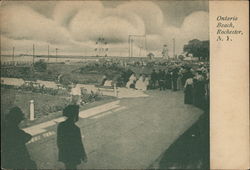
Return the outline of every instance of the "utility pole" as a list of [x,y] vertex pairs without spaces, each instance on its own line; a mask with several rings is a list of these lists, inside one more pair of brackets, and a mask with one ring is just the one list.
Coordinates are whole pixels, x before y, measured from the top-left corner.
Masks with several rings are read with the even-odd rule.
[[142,47],[140,45],[139,48],[140,49],[139,52],[139,57],[141,57],[141,53]]
[[131,42],[130,38],[131,36],[130,34],[128,39],[129,51],[129,57],[131,57],[131,45],[130,40]]
[[[139,41],[135,41],[139,38],[143,38],[143,40],[140,40],[140,44],[141,43],[139,47],[140,52],[139,50],[139,52],[140,56],[143,49],[143,45],[145,49],[144,51],[147,52],[147,44],[146,35],[128,35],[129,51],[129,57],[134,57],[134,43],[136,47],[137,46],[139,46],[135,43]],[[137,53],[135,56],[135,58],[137,54],[138,55]]]
[[133,57],[133,39],[131,39],[131,57]]
[[175,38],[173,38],[173,58],[175,58]]
[[48,63],[49,61],[49,49],[50,49],[48,44]]
[[146,34],[143,36],[145,36],[145,40],[144,42],[145,44],[144,43],[145,47],[145,53],[147,56],[147,41]]
[[34,59],[35,55],[35,45],[33,43],[33,64],[34,66],[34,62],[35,58]]
[[15,51],[15,47],[13,47],[12,60],[14,65],[14,63]]
[[56,63],[57,61],[57,56],[58,48],[56,48]]

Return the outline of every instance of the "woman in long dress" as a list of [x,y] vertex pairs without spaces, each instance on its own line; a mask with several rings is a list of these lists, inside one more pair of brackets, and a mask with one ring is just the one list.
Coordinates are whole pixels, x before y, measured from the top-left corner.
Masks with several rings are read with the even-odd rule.
[[194,88],[193,84],[193,80],[192,75],[189,75],[185,83],[184,88],[185,97],[184,98],[184,103],[187,104],[193,104],[193,86]]
[[205,81],[203,76],[202,76],[200,71],[197,71],[196,76],[194,78],[194,105],[202,109],[204,108],[205,94]]
[[141,74],[139,78],[136,82],[135,87],[137,90],[144,90],[145,88],[144,82],[144,78],[142,74]]
[[182,77],[182,69],[180,69],[178,73],[177,84],[177,90],[182,90],[183,86],[182,88],[182,81],[181,83]]
[[150,83],[150,78],[147,76],[146,75],[144,82],[144,83],[145,86],[143,90],[147,90]]
[[132,73],[132,74],[129,79],[129,80],[126,85],[127,88],[132,88],[132,85],[133,87],[136,80],[136,77],[134,73]]

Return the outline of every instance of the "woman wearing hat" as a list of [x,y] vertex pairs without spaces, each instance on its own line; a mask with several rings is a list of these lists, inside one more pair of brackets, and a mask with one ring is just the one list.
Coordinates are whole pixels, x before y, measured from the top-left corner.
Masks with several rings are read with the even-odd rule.
[[79,105],[68,105],[63,111],[63,116],[65,116],[68,118],[63,122],[62,122],[58,125],[57,132],[57,144],[59,152],[59,161],[63,162],[65,165],[66,169],[76,169],[77,165],[78,165],[83,161],[87,161],[87,157],[85,151],[82,141],[80,128],[74,124],[78,121],[79,107]]
[[20,108],[18,107],[13,107],[6,116],[5,119],[5,124],[3,132],[4,132],[3,136],[2,151],[2,167],[8,169],[36,169],[36,163],[32,160],[31,159],[29,153],[27,149],[26,144],[32,137],[32,136],[19,128],[18,126],[23,119],[24,121],[24,115]]

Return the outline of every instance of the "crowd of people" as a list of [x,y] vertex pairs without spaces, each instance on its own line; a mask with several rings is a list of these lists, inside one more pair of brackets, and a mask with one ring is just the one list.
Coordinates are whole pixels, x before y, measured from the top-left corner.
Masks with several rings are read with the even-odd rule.
[[202,109],[205,109],[209,103],[209,69],[208,65],[201,64],[195,68],[188,66],[184,65],[170,68],[162,69],[153,69],[150,75],[145,74],[141,74],[137,77],[135,73],[132,73],[126,85],[127,88],[133,88],[139,90],[159,89],[160,91],[169,90],[176,91],[183,90],[185,94],[184,97],[184,104],[192,104]]

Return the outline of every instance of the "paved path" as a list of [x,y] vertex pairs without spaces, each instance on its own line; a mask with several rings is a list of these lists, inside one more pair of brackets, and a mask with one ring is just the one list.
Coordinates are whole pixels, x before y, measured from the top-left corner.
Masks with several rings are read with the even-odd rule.
[[[100,106],[96,109],[94,108],[80,113],[80,119],[77,123],[81,130],[86,151],[88,155],[88,162],[78,166],[79,169],[115,169],[120,168],[124,169],[133,168],[148,168],[161,154],[166,149],[197,120],[202,113],[202,111],[192,106],[183,104],[183,92],[177,92],[167,91],[161,92],[157,91],[149,91],[145,97],[133,98],[123,98],[111,103]],[[63,164],[57,161],[56,130],[57,123],[63,121],[63,117],[37,126],[25,130],[33,134],[33,140],[28,144],[28,148],[32,157],[37,163],[39,168],[47,169],[58,168],[63,168]]]

